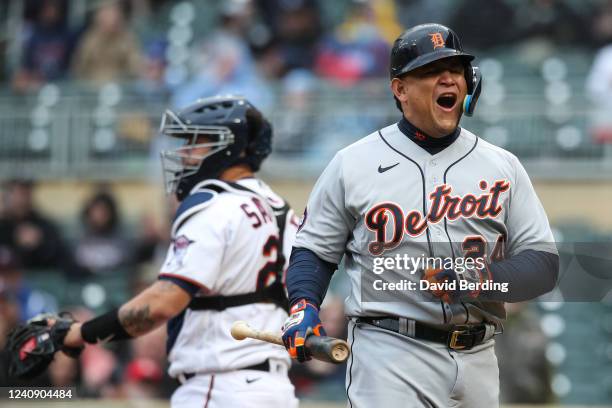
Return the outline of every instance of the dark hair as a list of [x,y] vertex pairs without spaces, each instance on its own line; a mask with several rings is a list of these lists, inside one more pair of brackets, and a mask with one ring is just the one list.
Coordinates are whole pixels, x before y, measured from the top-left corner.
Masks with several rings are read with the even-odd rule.
[[11,248],[4,245],[0,245],[0,272],[4,271],[8,271],[18,269],[22,266],[18,256],[15,251]]
[[89,223],[89,215],[94,206],[101,204],[106,207],[109,213],[109,219],[108,224],[101,229],[100,232],[109,233],[113,231],[118,227],[119,221],[119,214],[116,201],[113,195],[106,191],[100,191],[88,200],[82,210],[81,217],[83,224],[88,225]]

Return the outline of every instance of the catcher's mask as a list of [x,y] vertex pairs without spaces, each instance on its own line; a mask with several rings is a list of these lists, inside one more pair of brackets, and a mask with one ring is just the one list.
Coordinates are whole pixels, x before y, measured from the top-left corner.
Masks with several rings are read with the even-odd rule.
[[258,170],[262,161],[267,157],[271,150],[271,126],[258,110],[245,99],[238,96],[219,96],[197,100],[197,102],[179,111],[167,110],[163,115],[160,130],[162,134],[182,140],[183,144],[180,148],[166,150],[161,153],[166,189],[167,193],[176,193],[178,200],[183,200],[197,183],[208,178],[217,178],[227,168],[240,163],[246,164],[254,171]]

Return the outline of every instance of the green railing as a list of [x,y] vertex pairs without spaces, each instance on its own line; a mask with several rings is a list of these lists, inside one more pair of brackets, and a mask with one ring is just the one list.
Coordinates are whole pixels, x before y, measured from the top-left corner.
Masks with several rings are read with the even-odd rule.
[[[159,168],[158,153],[164,142],[157,134],[159,119],[168,102],[165,97],[145,95],[133,84],[107,84],[100,89],[71,84],[47,85],[35,94],[17,96],[0,91],[0,174],[2,178],[27,177],[38,179],[95,179],[148,178],[152,168]],[[495,63],[485,62],[483,67],[494,73],[486,81],[475,117],[463,119],[462,126],[482,137],[515,153],[536,177],[575,178],[599,178],[612,176],[612,144],[594,138],[594,123],[608,114],[587,101],[583,91],[584,76],[564,74],[562,78],[547,79],[533,73],[520,72],[496,73]],[[323,81],[315,83],[304,102],[298,104],[278,85],[273,87],[273,104],[261,108],[272,120],[275,131],[275,152],[264,169],[271,176],[282,173],[284,178],[315,177],[335,151],[376,130],[398,120],[399,115],[390,96],[386,79],[360,83],[350,87],[342,87]]]

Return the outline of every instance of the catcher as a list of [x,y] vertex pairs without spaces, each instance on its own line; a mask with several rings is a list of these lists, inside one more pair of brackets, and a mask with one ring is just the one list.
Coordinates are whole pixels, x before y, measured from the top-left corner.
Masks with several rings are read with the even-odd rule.
[[276,330],[287,317],[282,277],[297,228],[297,219],[287,203],[253,175],[270,152],[272,132],[268,121],[245,98],[228,96],[202,99],[180,111],[166,111],[162,120],[161,133],[185,141],[182,147],[161,153],[168,192],[175,193],[180,203],[172,227],[172,242],[158,280],[119,308],[81,324],[65,316],[44,316],[17,328],[10,337],[11,374],[21,377],[32,377],[45,370],[58,350],[76,357],[85,344],[124,340],[143,335],[167,322],[169,374],[182,384],[172,396],[172,406],[188,407],[269,406],[297,407],[293,386],[286,375],[291,361],[284,349],[268,343],[248,339],[238,347],[230,335],[231,322],[240,319],[248,320],[265,330]]

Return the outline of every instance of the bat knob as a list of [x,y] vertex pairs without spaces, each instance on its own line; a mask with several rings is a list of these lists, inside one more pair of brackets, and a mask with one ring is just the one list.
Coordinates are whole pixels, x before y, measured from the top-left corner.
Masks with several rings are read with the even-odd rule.
[[243,340],[247,337],[246,334],[250,330],[249,326],[246,322],[242,321],[237,321],[235,322],[234,322],[231,328],[231,334],[234,339],[239,340]]

